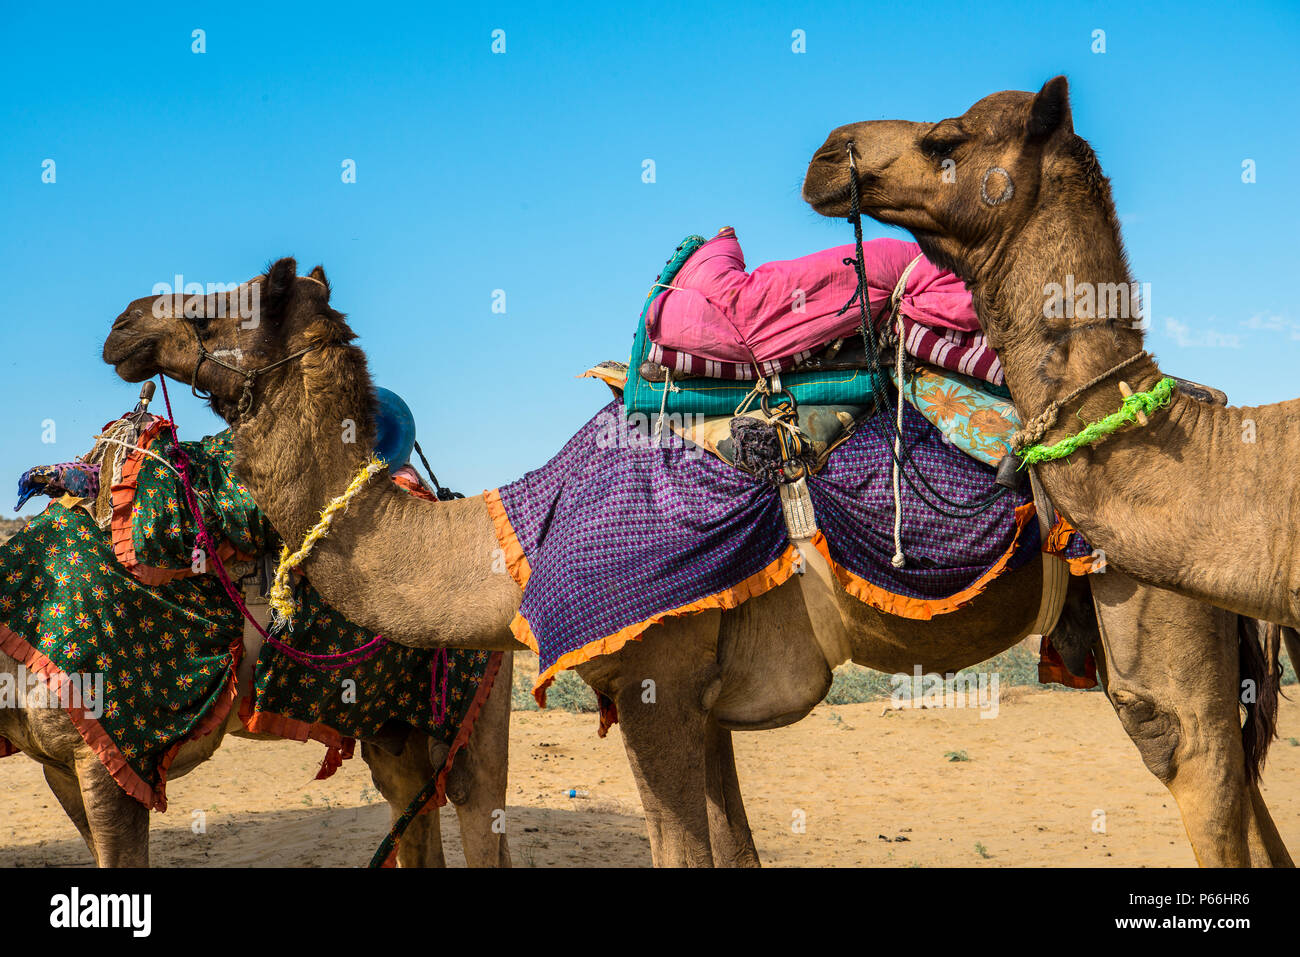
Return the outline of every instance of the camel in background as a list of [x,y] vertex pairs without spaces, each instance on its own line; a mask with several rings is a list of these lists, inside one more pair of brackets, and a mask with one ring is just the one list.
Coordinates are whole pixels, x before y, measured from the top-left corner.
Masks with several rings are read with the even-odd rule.
[[[100,867],[148,867],[150,811],[116,782],[62,708],[45,706],[43,691],[32,689],[38,700],[13,708],[0,708],[0,735],[43,766],[46,781]],[[505,807],[512,667],[510,656],[505,657],[467,745],[458,753],[448,773],[446,791],[457,811],[465,856],[469,866],[510,866],[507,838],[495,828],[494,812]],[[441,766],[450,748],[408,725],[405,733],[380,743],[362,742],[361,752],[377,789],[390,805],[392,820],[396,820]],[[282,739],[245,730],[238,716],[240,701],[251,686],[253,665],[261,648],[262,637],[245,621],[245,654],[239,670],[238,698],[231,704],[227,722],[203,736],[183,743],[168,771],[168,781],[185,775],[213,756],[228,734],[267,742]],[[414,818],[397,848],[398,867],[445,867],[438,808]],[[12,675],[15,688],[26,687],[18,678],[20,663],[0,652],[0,674]],[[265,627],[267,605],[250,604],[250,610]]]
[[[827,694],[833,668],[847,659],[886,672],[953,672],[987,659],[1023,638],[1038,615],[1042,557],[998,578],[967,606],[929,622],[888,616],[846,594],[811,547],[804,552],[808,572],[733,609],[665,620],[625,646],[577,668],[584,680],[618,704],[624,741],[646,814],[653,859],[659,865],[757,864],[758,860],[739,793],[730,732],[776,727],[801,719]],[[247,324],[218,295],[208,297],[197,319],[172,314],[169,296],[132,301],[114,322],[102,354],[124,380],[138,381],[160,373],[210,392],[212,406],[234,429],[237,472],[285,542],[299,542],[316,523],[323,504],[337,497],[363,466],[374,436],[373,392],[366,361],[344,316],[331,306],[329,284],[320,266],[300,277],[293,259],[280,259],[262,277],[258,321]],[[1245,734],[1253,757],[1246,763],[1238,698],[1239,675],[1276,688],[1262,665],[1252,627],[1239,638],[1237,617],[1109,572],[1092,582],[1100,631],[1095,647],[1121,720],[1148,766],[1177,800],[1197,859],[1206,865],[1290,864],[1254,781],[1272,730],[1271,708],[1249,708]],[[419,501],[381,480],[363,489],[304,564],[314,587],[347,618],[409,646],[520,650],[509,628],[522,594],[498,561],[499,545],[482,495],[439,504]],[[238,350],[246,367],[237,371],[198,361],[204,350]],[[642,702],[642,681],[656,681],[656,702]],[[355,443],[340,441],[343,421],[356,423]],[[1184,721],[1150,720],[1173,713]]]

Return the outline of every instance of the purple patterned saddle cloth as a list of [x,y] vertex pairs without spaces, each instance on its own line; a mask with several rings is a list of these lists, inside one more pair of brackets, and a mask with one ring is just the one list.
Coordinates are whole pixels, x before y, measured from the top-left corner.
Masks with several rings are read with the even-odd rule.
[[[613,401],[585,424],[548,464],[487,495],[505,554],[524,558],[509,565],[524,591],[514,634],[540,654],[538,697],[558,671],[613,651],[665,617],[736,605],[789,579],[799,560],[788,534],[777,489],[664,431],[661,445],[628,424],[619,401]],[[866,422],[831,455],[823,470],[806,479],[819,530],[811,542],[827,557],[838,579],[853,595],[889,613],[925,619],[954,610],[974,598],[998,575],[1026,564],[1039,550],[1039,533],[1027,491],[1005,494],[979,513],[958,519],[928,506],[925,500],[966,503],[985,500],[994,488],[995,471],[942,440],[942,435],[909,405],[904,405],[903,433],[910,460],[901,490],[905,567],[892,566],[894,509],[890,441],[883,422]],[[944,504],[943,512],[962,511]]]

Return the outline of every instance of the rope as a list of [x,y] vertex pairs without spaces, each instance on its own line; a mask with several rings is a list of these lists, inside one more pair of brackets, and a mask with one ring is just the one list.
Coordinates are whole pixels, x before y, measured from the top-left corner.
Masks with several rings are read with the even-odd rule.
[[[181,481],[183,486],[188,480],[187,475],[162,456],[148,449],[102,434],[94,437],[97,443],[107,444],[120,446],[130,451],[139,453],[156,460],[177,476]],[[173,441],[177,442],[174,425],[169,422],[169,429],[173,434]],[[197,499],[203,497],[201,492],[196,489],[192,490]]]
[[414,441],[413,446],[429,476],[431,485],[439,501],[450,501],[464,498],[463,493],[453,491],[440,484],[421,448],[418,441]]
[[414,819],[437,795],[438,781],[442,768],[440,767],[393,824],[389,832],[378,847],[369,863],[368,868],[382,868],[393,853],[399,840]]
[[1149,358],[1149,353],[1142,351],[1129,357],[1075,389],[1062,398],[1052,402],[1038,415],[1026,423],[1024,427],[1013,435],[1011,442],[1012,449],[1018,453],[1026,447],[1040,442],[1048,430],[1054,426],[1061,408],[1093,387],[1132,364],[1145,357]]
[[1133,423],[1140,413],[1149,414],[1167,406],[1171,401],[1177,384],[1174,379],[1167,377],[1160,380],[1150,391],[1133,394],[1124,398],[1118,411],[1087,425],[1079,432],[1049,446],[1037,444],[1020,451],[1021,468],[1041,462],[1060,459],[1068,456],[1084,446],[1102,439],[1125,425]]
[[653,435],[653,439],[655,447],[660,447],[666,412],[666,404],[669,393],[673,388],[671,380],[671,370],[665,367],[665,377],[664,386],[661,399],[661,407],[654,431]]
[[[307,535],[299,549],[291,553],[287,545],[283,546],[273,585],[270,590],[269,603],[276,618],[273,630],[279,630],[291,623],[295,612],[295,605],[290,585],[290,571],[304,562],[318,542],[330,533],[334,520],[366,486],[375,475],[388,467],[384,461],[372,455],[342,494],[327,504],[322,511],[320,519]],[[382,636],[377,636],[371,644],[382,641]]]
[[[900,434],[895,421],[883,415],[873,414],[868,417],[867,423],[882,439],[899,467],[902,478],[921,502],[935,513],[949,518],[964,519],[979,515],[993,506],[1011,490],[996,484],[988,496],[976,502],[957,502],[935,489],[912,458],[910,446],[889,441]],[[848,220],[854,227],[856,257],[843,259],[843,264],[854,267],[857,277],[857,285],[854,293],[840,310],[840,315],[857,303],[860,311],[860,327],[869,368],[872,372],[871,385],[877,412],[890,408],[890,397],[880,372],[882,365],[876,338],[869,329],[869,288],[866,273],[857,171],[852,142],[847,145],[850,174],[849,179],[851,208]],[[910,463],[917,478],[926,491],[922,492],[904,467]],[[903,369],[898,370],[899,387],[897,400],[901,404],[904,400],[902,392]]]
[[[902,374],[904,347],[901,318],[896,317],[898,324],[898,339],[896,361],[896,368],[899,379],[898,389],[899,393],[897,406],[892,469],[894,508],[894,538],[895,552],[891,560],[894,568],[902,568],[906,561],[902,545],[902,508],[900,484],[900,461],[903,421],[903,408],[904,404]],[[899,280],[899,288],[904,284],[907,274],[918,260],[914,260]],[[899,292],[896,287],[895,296]]]
[[[322,655],[313,655],[300,651],[270,635],[249,611],[242,594],[231,579],[209,533],[197,503],[197,497],[188,476],[188,459],[181,450],[169,398],[165,377],[160,377],[168,415],[167,423],[173,437],[173,448],[181,468],[173,469],[181,479],[182,491],[196,524],[198,542],[204,545],[225,591],[244,617],[265,641],[292,660],[318,671],[336,670],[358,664],[376,654],[386,643],[380,635],[367,644],[343,653]],[[147,449],[135,449],[153,455]]]

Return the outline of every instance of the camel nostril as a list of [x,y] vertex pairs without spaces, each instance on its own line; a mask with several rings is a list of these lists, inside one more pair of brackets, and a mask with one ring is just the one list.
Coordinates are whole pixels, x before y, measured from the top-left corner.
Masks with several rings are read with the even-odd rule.
[[117,328],[135,319],[139,318],[143,315],[143,311],[139,307],[122,313],[113,321],[113,328]]

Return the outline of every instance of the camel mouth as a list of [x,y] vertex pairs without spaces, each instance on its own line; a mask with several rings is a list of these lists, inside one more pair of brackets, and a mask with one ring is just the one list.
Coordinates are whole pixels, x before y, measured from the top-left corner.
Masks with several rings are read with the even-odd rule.
[[[851,207],[852,187],[851,178],[843,163],[822,161],[814,157],[805,179],[802,196],[815,212],[826,216],[839,217],[848,215]],[[874,175],[859,169],[857,178],[862,211],[867,212],[866,192],[877,181]]]
[[811,188],[806,184],[803,193],[803,198],[814,211],[822,215],[838,217],[848,214],[850,208],[851,192],[851,186],[847,178],[843,184],[836,186],[824,186],[817,188]]
[[117,337],[111,334],[105,342],[102,353],[103,360],[114,368],[118,375],[127,382],[137,382],[150,377],[153,373],[154,343],[148,339],[137,337]]

